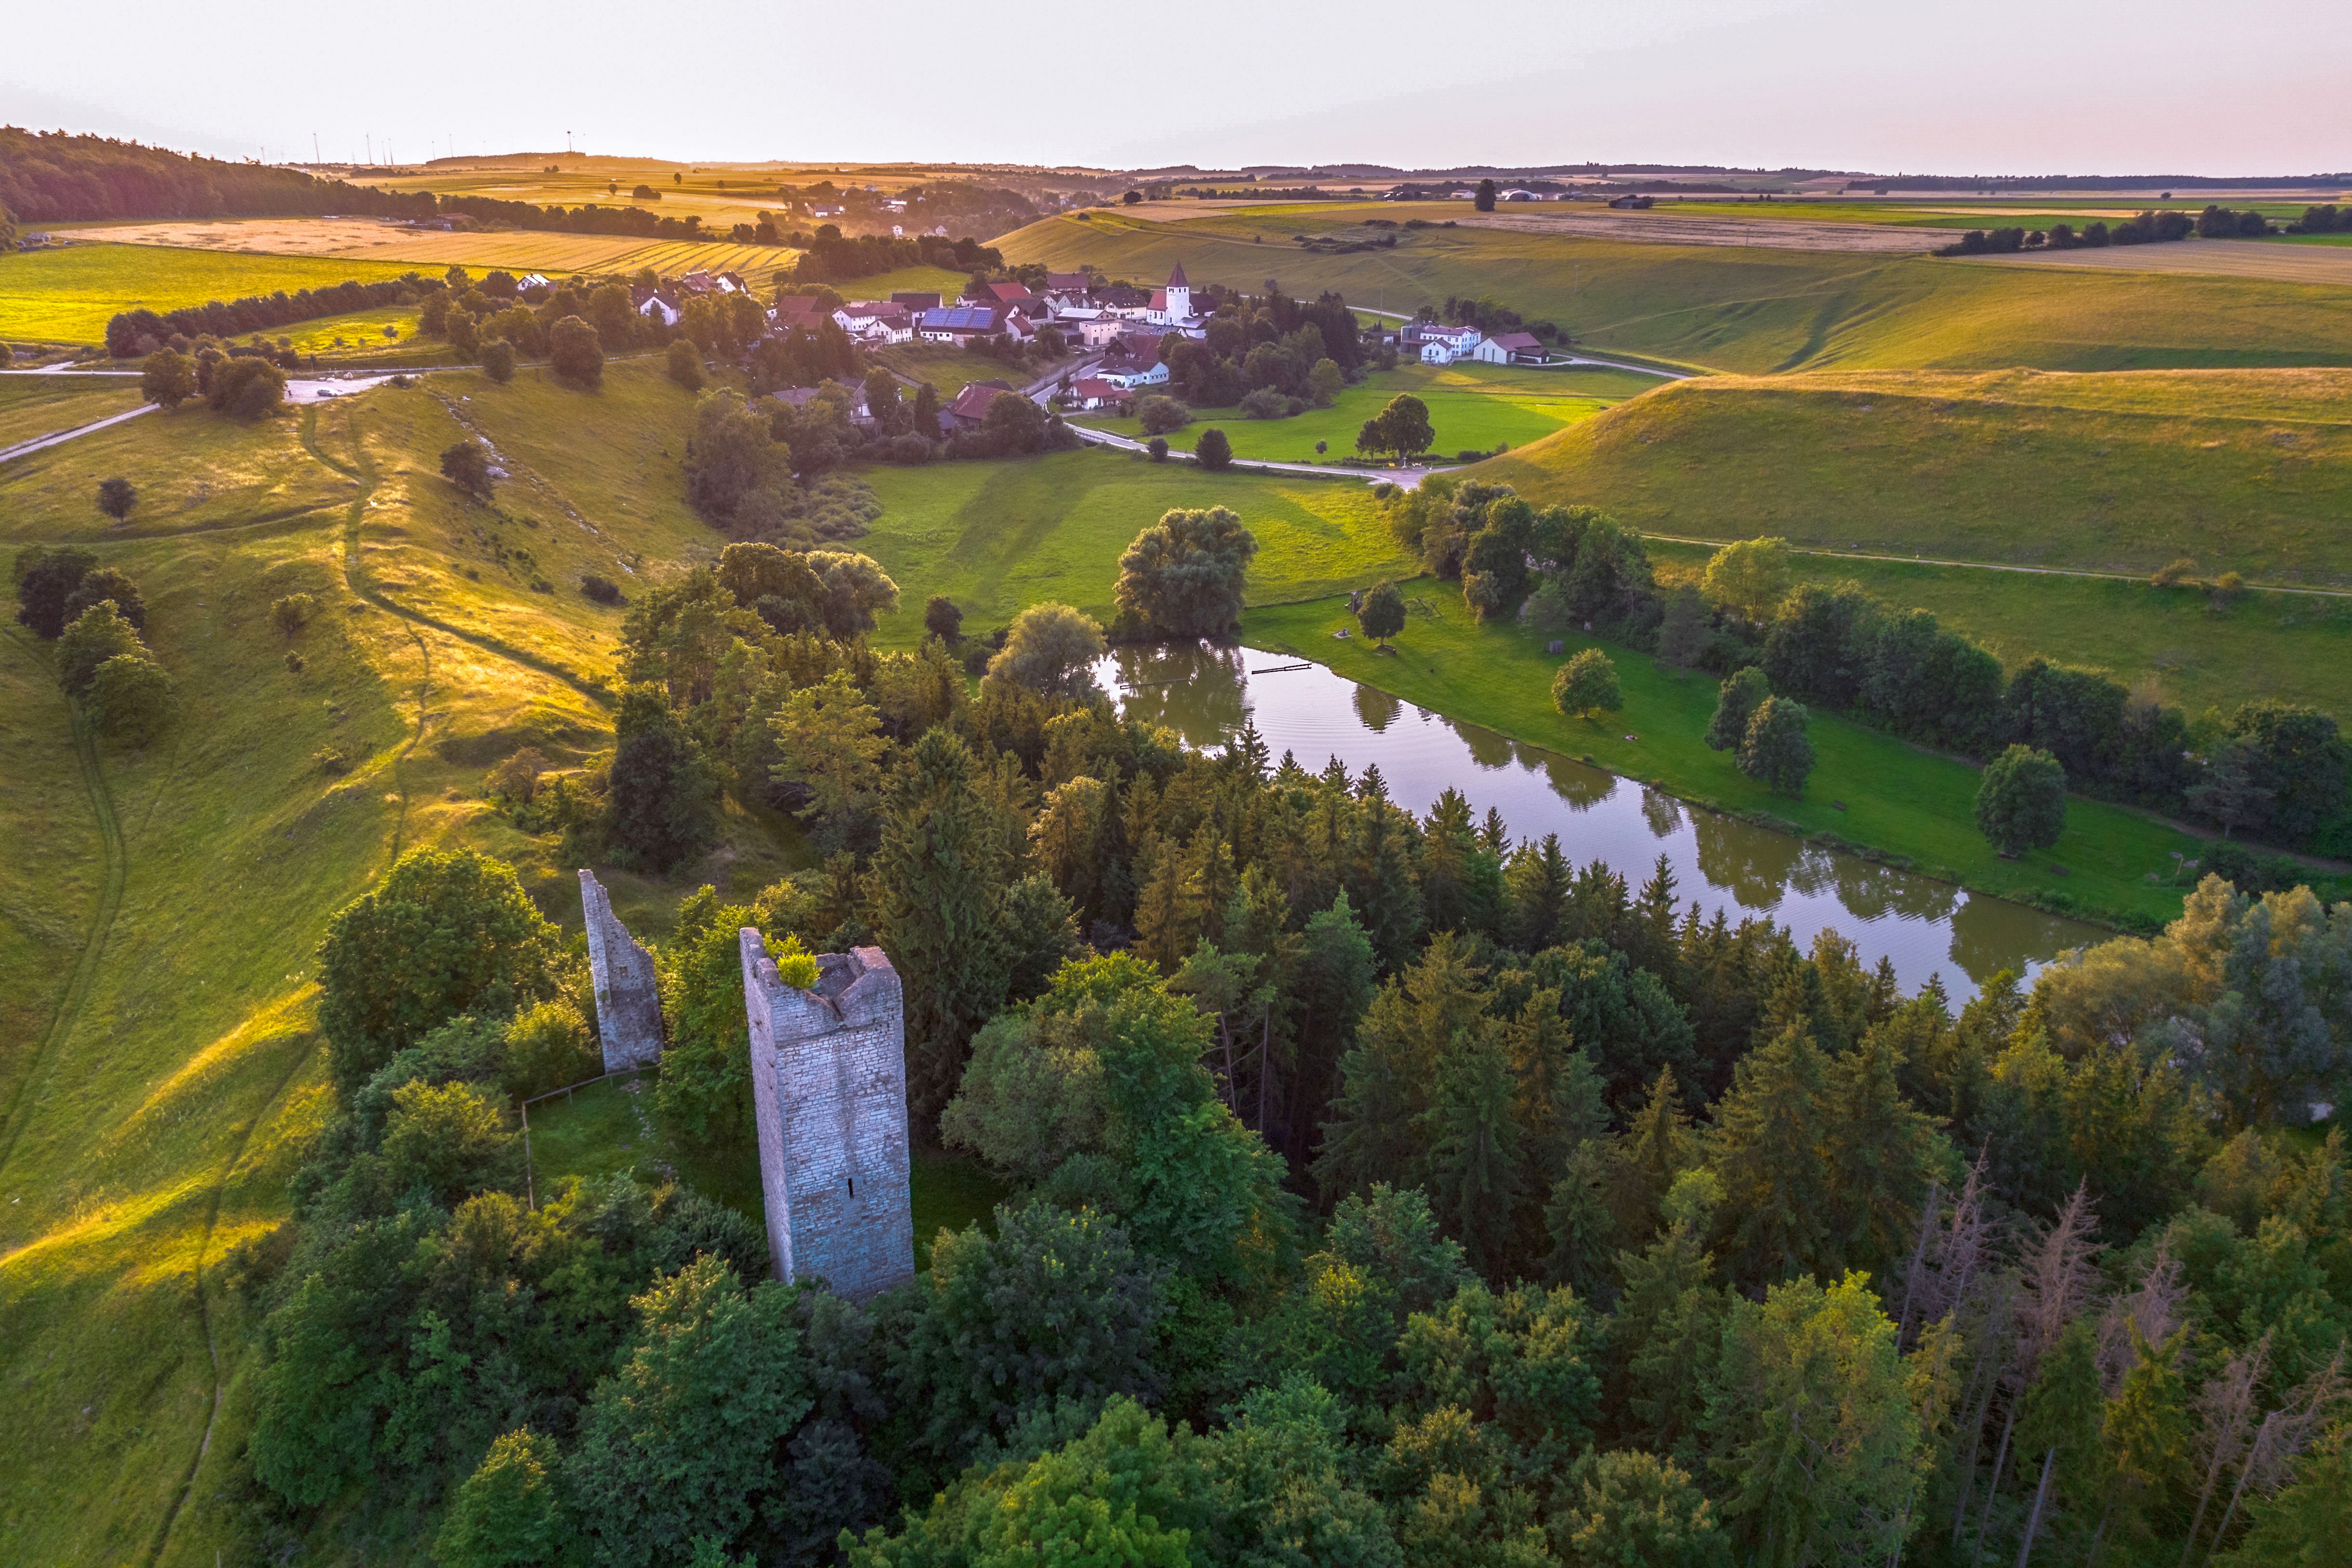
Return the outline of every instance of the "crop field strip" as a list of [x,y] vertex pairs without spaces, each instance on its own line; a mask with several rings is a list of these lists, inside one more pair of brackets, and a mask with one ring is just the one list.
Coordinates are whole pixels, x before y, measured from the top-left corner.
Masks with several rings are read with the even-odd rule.
[[[2094,271],[2210,275],[2306,284],[2352,286],[2352,248],[2337,244],[2305,245],[2292,243],[2294,237],[2269,239],[2199,239],[2126,247],[2022,253],[2003,257],[1955,258],[1972,264],[2035,268],[2074,268]],[[2332,241],[2338,237],[2309,237]]]
[[[1068,268],[1091,261],[1113,276],[1156,283],[1181,261],[1193,279],[1255,291],[1269,275],[1297,298],[1338,289],[1354,307],[1404,312],[1455,296],[1496,299],[1530,319],[1550,319],[1573,334],[1580,353],[1632,353],[1677,367],[1764,374],[1801,369],[2113,369],[2352,363],[2352,291],[2254,279],[1960,264],[1952,260],[1754,247],[1677,247],[1468,227],[1399,231],[1399,244],[1338,255],[1283,245],[1291,232],[1360,239],[1378,235],[1347,211],[1262,222],[1237,214],[1163,226],[1061,216],[1029,226],[999,241],[1009,260]],[[2205,241],[2135,248],[2177,251]]]

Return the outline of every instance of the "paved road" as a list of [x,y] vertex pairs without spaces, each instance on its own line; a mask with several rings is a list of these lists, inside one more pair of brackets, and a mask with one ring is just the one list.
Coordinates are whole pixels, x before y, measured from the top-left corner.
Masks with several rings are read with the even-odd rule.
[[54,433],[0,450],[0,462],[5,462],[37,452],[153,412],[158,405],[148,404],[122,413],[75,428]]
[[[1414,489],[1429,474],[1451,471],[1455,465],[1406,468],[1360,469],[1325,465],[1235,458],[1231,465],[1233,470],[1289,473],[1330,479],[1359,479],[1369,484],[1393,483],[1403,489]],[[1068,426],[1083,442],[1139,453],[1148,450],[1147,443],[1104,430],[1073,424]],[[1198,462],[1194,455],[1171,447],[1168,459]]]

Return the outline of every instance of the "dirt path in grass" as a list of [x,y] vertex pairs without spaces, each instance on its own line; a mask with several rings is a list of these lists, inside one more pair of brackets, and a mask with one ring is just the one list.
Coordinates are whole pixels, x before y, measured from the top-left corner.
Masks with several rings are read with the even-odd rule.
[[[1790,546],[1791,553],[1832,559],[1869,561],[1971,570],[2145,583],[2149,580],[2143,574],[2082,569],[2057,568],[1927,557],[1922,555],[1906,556],[1855,551]],[[2330,589],[2249,581],[2246,589],[2320,597],[2352,598],[2352,590]],[[1643,531],[1641,537],[1663,542],[1717,549],[1732,541],[1674,535]]]
[[5,1168],[30,1116],[31,1099],[58,1047],[72,1030],[89,990],[121,904],[128,874],[124,841],[113,800],[105,780],[95,736],[86,717],[76,710],[71,719],[76,758],[98,823],[104,862],[102,882],[89,936],[51,1021],[9,1102],[5,1143],[0,1143],[0,1170]]

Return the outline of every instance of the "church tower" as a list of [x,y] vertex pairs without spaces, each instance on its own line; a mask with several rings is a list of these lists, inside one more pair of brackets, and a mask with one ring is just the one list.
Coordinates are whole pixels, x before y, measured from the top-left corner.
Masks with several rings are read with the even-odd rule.
[[1164,293],[1167,321],[1171,326],[1192,318],[1189,283],[1180,261],[1174,268],[1167,282]]

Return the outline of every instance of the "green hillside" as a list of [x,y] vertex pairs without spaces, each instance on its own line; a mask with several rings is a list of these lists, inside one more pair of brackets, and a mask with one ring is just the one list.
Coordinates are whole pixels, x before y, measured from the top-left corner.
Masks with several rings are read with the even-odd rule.
[[[1954,266],[1933,258],[1755,247],[1646,245],[1469,227],[1384,231],[1362,227],[1362,217],[1459,219],[1461,206],[1387,205],[1278,214],[1223,214],[1155,224],[1112,214],[1048,218],[995,240],[1009,260],[1067,268],[1092,262],[1114,276],[1156,281],[1181,261],[1192,279],[1257,291],[1270,277],[1294,296],[1338,288],[1351,304],[1405,313],[1454,294],[1494,298],[1531,319],[1553,319],[1587,348],[1641,353],[1710,369],[1757,374],[1828,367],[1979,369],[2021,365],[2068,370],[2352,363],[2352,290],[2230,279]],[[1301,249],[1293,234],[1373,239],[1395,231],[1396,247],[1335,255]]]
[[1474,469],[1541,500],[1595,503],[1645,531],[1722,540],[1775,534],[1817,547],[2141,574],[2186,554],[2210,574],[2234,569],[2253,581],[2352,586],[2352,372],[2286,371],[2056,374],[1843,374],[1761,378],[1713,377],[1671,384]]
[[[323,1115],[328,1093],[313,1026],[312,950],[327,919],[408,847],[463,843],[513,860],[551,918],[578,921],[568,872],[481,800],[484,768],[527,741],[565,760],[609,742],[599,690],[621,615],[578,594],[583,571],[626,578],[635,552],[667,562],[711,536],[671,510],[633,519],[593,488],[613,468],[682,444],[687,396],[646,367],[614,366],[601,395],[570,393],[527,372],[504,389],[474,376],[393,390],[245,427],[192,406],[150,416],[0,468],[7,543],[83,542],[142,585],[153,651],[173,676],[184,711],[163,739],[142,752],[97,745],[73,730],[44,644],[12,621],[0,630],[1,816],[16,848],[0,874],[0,1363],[15,1430],[43,1436],[11,1447],[4,1554],[19,1562],[212,1563],[231,1531],[255,1326],[232,1286],[236,1251],[284,1219],[284,1179]],[[452,406],[499,434],[515,475],[493,511],[465,500],[436,476],[436,454],[461,434]],[[796,863],[798,837],[736,815],[715,866],[746,891]],[[87,499],[98,478],[118,472],[143,492],[130,528],[109,534]],[[679,890],[614,875],[624,912],[658,931]],[[273,599],[310,593],[319,613],[291,642],[270,624]],[[521,456],[542,446],[579,458],[543,472]],[[675,495],[674,469],[644,489]]]

